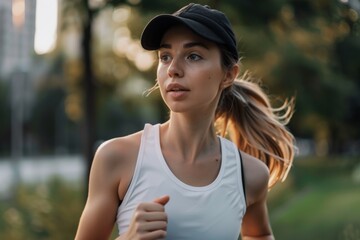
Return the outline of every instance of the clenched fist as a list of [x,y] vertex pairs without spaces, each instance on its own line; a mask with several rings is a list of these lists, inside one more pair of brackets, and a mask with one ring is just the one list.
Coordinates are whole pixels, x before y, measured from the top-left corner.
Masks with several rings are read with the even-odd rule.
[[155,199],[151,202],[143,203],[139,204],[135,210],[130,224],[128,232],[126,234],[126,239],[133,240],[155,240],[162,239],[166,237],[167,222],[167,215],[165,211],[165,206],[171,197],[168,196],[162,196],[162,197]]

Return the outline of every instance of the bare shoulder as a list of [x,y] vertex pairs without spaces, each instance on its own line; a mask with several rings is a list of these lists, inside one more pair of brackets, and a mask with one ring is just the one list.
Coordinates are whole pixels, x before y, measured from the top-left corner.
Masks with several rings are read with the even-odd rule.
[[99,146],[95,154],[94,161],[100,162],[111,167],[115,167],[115,166],[127,164],[132,161],[134,156],[137,155],[138,150],[140,145],[140,141],[142,133],[142,131],[127,136],[116,138],[111,139],[104,142]]
[[90,175],[88,196],[86,204],[80,220],[77,232],[75,239],[108,239],[113,228],[119,204],[125,194],[132,175],[132,169],[135,164],[140,143],[142,132],[140,132],[124,137],[111,139],[101,144],[97,150],[92,165]]
[[98,148],[95,154],[91,170],[90,179],[90,185],[102,187],[107,186],[116,191],[121,200],[124,195],[132,176],[133,170],[134,170],[142,136],[142,131],[123,137],[115,138],[103,142]]
[[270,174],[268,168],[265,163],[258,159],[246,153],[241,152],[243,161],[245,185],[247,200],[247,204],[250,205],[256,202],[263,197],[267,193],[268,189],[268,183]]

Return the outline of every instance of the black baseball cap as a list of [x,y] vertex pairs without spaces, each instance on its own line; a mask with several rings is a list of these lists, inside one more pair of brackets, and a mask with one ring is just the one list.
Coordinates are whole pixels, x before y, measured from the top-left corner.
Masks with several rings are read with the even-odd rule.
[[215,9],[212,9],[206,5],[205,6],[198,4],[191,3],[172,14],[163,14],[155,16],[144,28],[141,38],[141,44],[144,49],[149,50],[155,50],[159,49],[162,38],[166,31],[171,27],[177,24],[183,24],[202,37],[206,39],[222,45],[226,47],[236,61],[239,59],[235,35],[232,29],[231,24],[225,14]]

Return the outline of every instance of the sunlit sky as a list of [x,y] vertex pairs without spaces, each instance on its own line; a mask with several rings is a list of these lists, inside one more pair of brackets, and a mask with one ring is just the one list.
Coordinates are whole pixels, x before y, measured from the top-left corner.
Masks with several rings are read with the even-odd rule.
[[51,51],[55,48],[55,45],[57,37],[58,13],[58,0],[37,0],[36,9],[36,25],[35,34],[34,49],[37,54],[45,54]]
[[[58,0],[37,0],[36,5],[36,23],[34,45],[35,52],[40,55],[51,52],[55,47],[57,38],[58,18]],[[117,53],[125,56],[135,63],[139,70],[148,70],[154,64],[154,58],[151,53],[144,51],[137,40],[131,39],[128,27],[123,26],[119,28],[121,34],[115,34],[114,44],[115,46],[114,50]],[[126,23],[130,15],[130,8],[116,8],[113,13],[113,21],[126,25]],[[16,1],[24,1],[22,0],[13,0]]]

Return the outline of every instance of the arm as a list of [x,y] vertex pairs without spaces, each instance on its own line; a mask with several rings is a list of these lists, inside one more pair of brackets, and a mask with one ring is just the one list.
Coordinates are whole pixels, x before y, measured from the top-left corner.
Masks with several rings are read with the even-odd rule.
[[242,228],[242,240],[274,240],[269,220],[267,206],[266,202],[267,200],[269,173],[267,166],[262,162],[257,159],[245,154],[243,154],[245,185],[247,200],[247,208],[246,213],[243,219]]
[[247,211],[243,219],[242,232],[242,240],[273,240],[275,239],[272,233],[268,217],[268,213],[266,203],[266,194],[262,199],[257,202],[252,204],[253,205],[248,206]]
[[[108,239],[112,231],[116,218],[117,211],[119,204],[119,199],[122,199],[125,195],[131,180],[135,166],[140,142],[141,134],[136,134],[127,137],[106,142],[100,146],[95,156],[90,174],[89,185],[89,195],[83,212],[79,224],[75,240],[101,240]],[[115,239],[118,240],[143,239],[154,240],[162,238],[166,235],[167,217],[164,206],[169,200],[169,196],[163,196],[151,202],[140,203],[137,207],[134,213],[127,232]]]
[[108,142],[99,147],[99,148],[95,155],[90,174],[89,183],[89,189],[87,201],[80,220],[75,239],[78,240],[89,240],[108,239],[112,231],[116,217],[117,210],[119,203],[118,189],[120,182],[120,176],[119,167],[121,160],[113,157],[111,152],[114,147],[114,142]]

